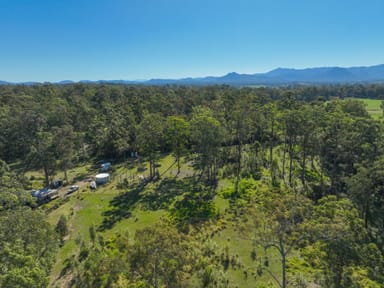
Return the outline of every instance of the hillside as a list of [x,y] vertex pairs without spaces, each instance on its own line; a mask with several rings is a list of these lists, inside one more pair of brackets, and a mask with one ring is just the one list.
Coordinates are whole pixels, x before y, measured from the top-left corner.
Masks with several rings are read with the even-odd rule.
[[[0,250],[0,287],[325,287],[381,287],[384,282],[383,216],[384,134],[382,117],[377,114],[384,89],[382,85],[304,86],[277,88],[232,88],[228,86],[194,87],[172,86],[143,86],[79,84],[55,85],[48,84],[39,86],[1,86],[0,135]],[[101,171],[109,174],[108,182],[91,189],[91,183]],[[45,194],[43,187],[51,187],[50,194]]]
[[[57,223],[61,215],[66,215],[70,232],[60,253],[56,265],[53,270],[51,286],[62,285],[68,281],[70,274],[62,275],[64,260],[75,256],[76,239],[80,238],[90,242],[89,227],[94,226],[99,236],[106,240],[113,238],[116,233],[134,235],[137,230],[156,225],[163,225],[166,219],[173,218],[174,212],[171,207],[177,204],[182,197],[187,197],[191,183],[191,179],[189,175],[193,175],[193,168],[186,163],[182,164],[182,172],[178,174],[172,156],[166,156],[159,164],[160,168],[161,180],[148,184],[137,193],[137,187],[141,184],[136,169],[127,170],[125,165],[114,168],[112,182],[92,192],[88,186],[82,188],[79,193],[72,195],[70,200],[49,214],[48,220],[53,226]],[[228,257],[236,262],[226,264],[222,267],[223,281],[230,281],[231,286],[253,287],[255,279],[262,283],[272,283],[270,277],[264,273],[256,274],[257,261],[265,261],[264,257],[253,259],[251,255],[252,249],[252,241],[247,240],[243,233],[238,229],[239,220],[233,217],[233,207],[221,192],[212,199],[216,215],[211,219],[199,219],[196,223],[200,222],[197,231],[192,225],[188,227],[191,239],[200,251],[206,246],[211,246],[212,254],[204,261],[213,261],[212,257],[221,253],[227,249]],[[271,268],[274,273],[280,274],[278,255],[273,251],[269,255]],[[191,287],[200,287],[198,274],[184,280],[184,285]],[[229,185],[229,181],[224,181],[220,185],[219,191],[225,191]],[[122,188],[122,182],[130,182],[129,186],[134,188]],[[259,253],[265,254],[260,249]],[[193,222],[197,220],[189,219]]]

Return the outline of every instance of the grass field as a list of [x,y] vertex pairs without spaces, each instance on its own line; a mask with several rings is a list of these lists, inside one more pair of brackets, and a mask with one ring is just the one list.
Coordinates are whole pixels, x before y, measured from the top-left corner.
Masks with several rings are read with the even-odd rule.
[[366,109],[371,116],[376,119],[378,119],[382,117],[383,115],[383,111],[380,107],[382,100],[377,99],[373,99],[355,98],[347,98],[350,99],[359,100],[363,102],[366,106]]

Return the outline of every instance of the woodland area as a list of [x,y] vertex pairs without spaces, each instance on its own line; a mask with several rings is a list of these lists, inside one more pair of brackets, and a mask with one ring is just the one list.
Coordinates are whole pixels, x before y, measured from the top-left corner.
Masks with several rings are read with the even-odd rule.
[[[376,288],[384,286],[384,126],[382,118],[375,119],[369,115],[363,102],[352,98],[384,99],[384,85],[291,86],[278,88],[256,87],[235,88],[227,86],[200,87],[87,84],[0,85],[0,287],[293,287]],[[103,187],[102,200],[114,193],[105,211],[97,212],[103,223],[81,226],[87,236],[76,238],[77,229],[67,223],[69,215],[56,218],[60,220],[52,226],[47,219],[58,211],[38,206],[30,192],[34,185],[31,171],[42,171],[41,187],[48,187],[60,172],[67,184],[72,183],[68,171],[105,159],[117,167],[146,167],[144,182],[120,181]],[[158,220],[148,223],[131,233],[125,233],[123,227],[128,219],[156,212],[162,213]],[[171,177],[158,170],[164,157],[171,157],[176,173]],[[62,261],[59,276],[51,274],[58,257],[65,249],[68,257]],[[99,197],[84,189],[80,197]],[[73,249],[68,248],[68,236],[73,242]],[[131,159],[136,151],[140,159]],[[112,230],[120,223],[121,230]]]

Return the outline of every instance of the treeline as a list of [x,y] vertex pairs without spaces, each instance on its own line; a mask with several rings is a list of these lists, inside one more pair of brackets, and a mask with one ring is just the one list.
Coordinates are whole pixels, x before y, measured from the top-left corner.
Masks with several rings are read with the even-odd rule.
[[[40,169],[44,171],[47,186],[57,171],[65,171],[78,164],[93,159],[106,159],[123,162],[134,151],[150,162],[149,179],[159,178],[156,163],[162,153],[173,153],[180,169],[180,159],[185,156],[194,164],[202,183],[213,188],[217,185],[219,177],[233,179],[234,187],[229,196],[235,202],[244,197],[243,179],[269,179],[271,190],[283,187],[295,194],[325,206],[329,204],[323,199],[347,199],[356,207],[363,224],[357,227],[365,229],[364,245],[371,242],[382,256],[384,249],[384,168],[383,123],[370,117],[361,101],[343,99],[350,97],[369,97],[381,99],[384,95],[384,85],[369,85],[268,88],[233,88],[228,86],[198,87],[99,85],[84,84],[58,85],[46,85],[30,86],[0,86],[0,158],[9,163],[19,162],[26,169]],[[20,175],[10,174],[8,166],[4,164],[2,191],[9,198],[3,198],[2,213],[9,213],[15,206],[24,206],[31,200],[22,198],[11,198],[16,192],[9,179],[21,178],[18,188],[24,181]],[[341,287],[344,270],[333,273],[330,287]],[[355,261],[353,257],[346,260],[341,253],[336,260],[346,267]],[[381,275],[372,275],[365,276],[380,283]],[[49,264],[40,269],[48,270]],[[144,262],[140,269],[146,270]],[[359,258],[359,265],[365,262]],[[330,253],[329,264],[333,261]]]
[[[245,176],[257,177],[261,166],[268,167],[274,182],[284,181],[294,188],[298,178],[303,189],[308,190],[314,199],[330,194],[339,195],[347,191],[348,182],[346,177],[356,176],[365,169],[372,169],[382,154],[382,123],[370,118],[361,102],[351,100],[323,101],[331,97],[322,94],[325,90],[337,92],[362,89],[380,91],[383,85],[280,88],[232,88],[228,86],[206,87],[156,87],[113,85],[95,85],[75,84],[68,85],[0,86],[0,158],[9,163],[20,161],[26,169],[43,169],[47,186],[57,170],[65,171],[81,161],[87,161],[91,158],[118,160],[124,160],[137,150],[140,155],[147,157],[150,163],[150,179],[155,176],[155,163],[160,153],[173,152],[178,160],[185,155],[192,155],[198,168],[203,171],[207,181],[214,185],[218,171],[225,166],[224,175],[234,175],[237,180]],[[323,179],[315,185],[309,181],[318,174]],[[374,217],[362,211],[366,218]],[[316,99],[310,102],[303,99]]]
[[[332,120],[342,121],[342,115],[362,116],[371,125],[363,106],[356,102],[341,102],[323,105],[324,102],[334,98],[359,97],[381,98],[384,94],[384,85],[322,86],[309,87],[305,86],[278,88],[232,88],[228,86],[204,87],[156,87],[116,85],[95,85],[89,84],[55,85],[47,84],[30,86],[0,86],[0,158],[9,163],[21,160],[26,168],[43,168],[45,175],[46,186],[57,169],[65,171],[77,162],[94,157],[105,159],[121,159],[136,151],[153,158],[155,152],[167,152],[177,149],[176,154],[181,154],[181,147],[171,147],[182,145],[195,152],[205,152],[204,165],[217,161],[209,158],[214,154],[210,149],[235,145],[252,144],[270,150],[270,162],[272,162],[272,150],[283,142],[285,151],[283,161],[287,158],[290,164],[302,153],[302,182],[305,183],[304,170],[306,162],[322,152],[322,158],[330,149],[332,142],[314,151],[313,141],[337,141],[333,139],[318,139],[317,136],[331,133],[327,129],[342,129]],[[334,163],[327,164],[332,182],[332,190],[336,188],[339,170]],[[184,133],[179,136],[187,143],[177,143],[172,133]],[[214,129],[218,135],[210,135],[203,130],[221,126]],[[292,181],[292,165],[289,166],[290,182]],[[231,158],[240,158],[240,146],[237,154]],[[349,163],[348,171],[353,170],[353,163]],[[304,151],[297,152],[299,146]],[[238,162],[237,174],[241,166]],[[318,134],[316,129],[323,129]],[[178,123],[184,120],[189,123]],[[355,127],[362,130],[366,127]],[[365,125],[359,121],[357,125]],[[226,159],[232,161],[237,159]]]

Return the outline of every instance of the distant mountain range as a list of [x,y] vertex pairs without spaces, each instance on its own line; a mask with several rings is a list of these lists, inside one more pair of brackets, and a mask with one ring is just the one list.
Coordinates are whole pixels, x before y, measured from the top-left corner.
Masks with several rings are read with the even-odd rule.
[[352,67],[348,68],[336,67],[327,67],[300,69],[278,68],[266,73],[248,74],[240,74],[233,72],[221,77],[188,78],[175,80],[169,79],[152,79],[144,83],[149,84],[157,85],[166,84],[195,85],[205,85],[224,84],[236,86],[257,85],[273,85],[296,84],[316,84],[359,83],[376,83],[384,82],[384,64],[380,65],[367,67]]
[[[154,79],[142,81],[112,80],[104,80],[92,81],[86,80],[78,81],[78,83],[103,83],[126,84],[161,85],[220,85],[224,84],[234,86],[240,86],[263,85],[270,86],[292,84],[341,84],[364,83],[384,83],[384,64],[379,65],[364,67],[351,67],[347,68],[339,67],[326,67],[299,69],[278,68],[266,73],[246,74],[240,74],[233,72],[223,76],[217,77],[186,78],[180,79]],[[22,84],[27,85],[40,84],[35,82],[9,83],[11,82],[0,81],[0,85],[11,84]],[[55,83],[64,85],[74,83],[74,81],[69,80],[65,80]]]

